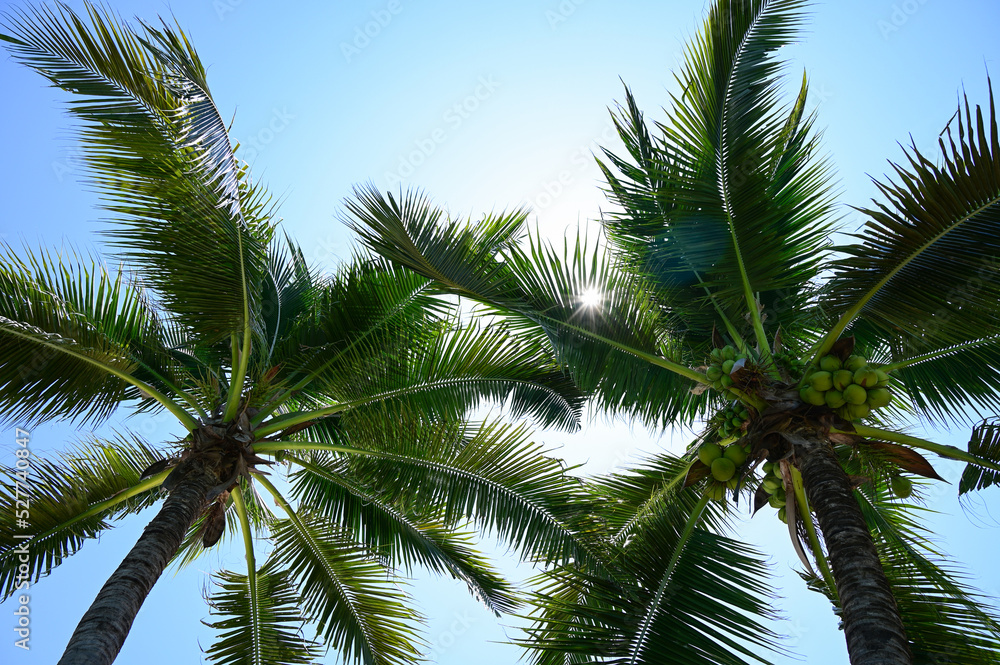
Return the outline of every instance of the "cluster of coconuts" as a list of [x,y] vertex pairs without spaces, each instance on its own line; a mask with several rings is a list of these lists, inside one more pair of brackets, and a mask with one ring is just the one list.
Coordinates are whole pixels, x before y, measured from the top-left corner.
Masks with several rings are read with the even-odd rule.
[[773,508],[778,509],[778,518],[783,522],[787,523],[786,506],[786,492],[783,479],[780,475],[780,468],[778,464],[765,461],[761,468],[764,474],[761,485],[769,495],[768,503]]
[[739,402],[717,413],[712,419],[718,429],[719,434],[724,438],[737,437],[741,436],[743,432],[742,428],[744,423],[751,417],[748,409]]
[[741,353],[732,345],[728,345],[722,348],[716,348],[711,351],[711,364],[707,366],[706,375],[713,388],[720,391],[729,388],[733,383],[731,373],[736,362],[747,359],[747,354]]
[[737,489],[739,485],[739,479],[736,473],[738,468],[744,464],[750,451],[750,445],[746,446],[736,443],[723,447],[716,443],[708,442],[702,444],[698,451],[698,456],[702,463],[709,467],[713,481],[709,483],[706,489],[706,493],[711,499],[723,500],[726,489]]
[[835,411],[846,420],[855,420],[866,417],[873,409],[887,406],[892,398],[886,387],[889,380],[888,374],[880,369],[869,366],[867,360],[861,356],[853,355],[844,360],[832,355],[827,355],[820,359],[819,368],[806,376],[805,383],[800,390],[800,396],[803,401],[814,406],[827,406]]

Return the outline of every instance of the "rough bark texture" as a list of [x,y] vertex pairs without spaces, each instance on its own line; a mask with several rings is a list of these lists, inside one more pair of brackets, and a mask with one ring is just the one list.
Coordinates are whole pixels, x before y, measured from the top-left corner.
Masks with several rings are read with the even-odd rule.
[[848,650],[852,665],[911,665],[912,659],[901,618],[869,531],[853,493],[849,480],[836,458],[830,443],[815,437],[794,437],[796,460],[802,474],[807,497],[816,513],[829,555],[829,559],[839,595]]
[[58,665],[109,665],[115,660],[146,597],[172,557],[178,549],[187,531],[206,506],[206,493],[219,482],[216,475],[197,465],[173,490],[160,511],[148,525],[135,545],[103,587],[75,630]]

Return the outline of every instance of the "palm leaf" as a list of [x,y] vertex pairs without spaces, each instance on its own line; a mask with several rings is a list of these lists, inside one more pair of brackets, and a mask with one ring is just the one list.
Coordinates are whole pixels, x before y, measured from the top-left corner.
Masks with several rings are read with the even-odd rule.
[[[472,548],[471,534],[460,532],[420,513],[427,511],[396,495],[390,494],[377,485],[354,477],[348,465],[337,459],[321,466],[295,457],[294,462],[304,468],[294,476],[293,493],[303,506],[320,513],[359,542],[363,543],[387,565],[396,568],[400,567],[408,574],[415,564],[437,574],[448,574],[465,582],[473,595],[495,614],[512,611],[519,603],[511,585],[493,570],[486,559]],[[396,470],[391,461],[383,460],[386,475]]]
[[316,623],[324,642],[341,653],[345,662],[385,665],[411,662],[418,655],[412,636],[414,631],[411,621],[415,614],[405,605],[406,599],[390,572],[371,559],[365,549],[327,521],[314,516],[303,517],[290,513],[290,519],[276,522],[271,528],[275,547],[272,556],[276,566],[280,565],[299,590],[301,608],[308,621]]
[[162,326],[143,291],[120,270],[113,274],[97,261],[71,261],[26,249],[18,255],[7,246],[1,248],[6,261],[0,268],[0,356],[21,359],[21,363],[7,362],[0,369],[0,407],[11,420],[34,422],[63,417],[97,422],[107,417],[122,401],[139,398],[144,391],[173,412],[189,428],[195,421],[158,388],[192,401],[176,384],[186,382],[185,372],[169,355]]
[[[652,280],[663,303],[694,339],[707,339],[714,325],[740,337],[748,334],[746,314],[757,317],[757,299],[768,313],[768,319],[798,334],[796,304],[819,271],[829,225],[829,178],[826,165],[815,157],[817,142],[811,131],[813,118],[805,116],[806,81],[794,105],[786,111],[778,103],[780,63],[772,54],[790,41],[802,20],[802,0],[714,2],[702,31],[690,42],[683,67],[677,77],[682,93],[673,99],[667,121],[650,130],[628,89],[625,106],[614,119],[629,156],[625,159],[605,150],[608,164],[601,164],[609,186],[609,196],[622,210],[605,217],[605,224],[626,266]],[[766,350],[769,345],[757,330],[757,345]]]
[[544,665],[568,662],[630,664],[660,663],[666,653],[674,663],[724,663],[767,662],[760,653],[776,649],[776,635],[760,623],[759,618],[774,618],[760,555],[739,543],[694,526],[704,504],[689,490],[683,497],[694,499],[662,503],[648,511],[641,537],[624,545],[614,563],[620,568],[616,582],[576,566],[563,566],[541,576],[545,581],[535,600],[539,608],[534,626],[528,630],[532,640],[521,643],[532,650],[532,661]]
[[[968,451],[973,454],[1000,464],[1000,423],[995,420],[985,421],[974,428],[968,446]],[[970,463],[964,471],[959,484],[959,495],[964,494],[970,491],[983,489],[992,485],[997,484],[1000,479],[1000,471],[989,469]]]
[[822,306],[841,318],[831,332],[831,339],[847,328],[866,346],[884,350],[914,403],[928,415],[948,419],[970,407],[985,407],[993,412],[1000,378],[992,367],[997,355],[1000,314],[997,308],[1000,286],[994,278],[996,237],[1000,229],[1000,154],[996,114],[991,90],[988,116],[977,105],[974,114],[967,98],[957,112],[957,139],[949,127],[939,140],[940,160],[937,164],[912,145],[906,152],[906,164],[891,164],[898,181],[875,182],[885,200],[864,211],[870,218],[856,243],[841,249],[848,255],[840,262]]
[[271,561],[255,572],[253,587],[248,576],[228,571],[221,571],[215,575],[218,589],[207,599],[214,615],[221,617],[206,625],[220,632],[218,639],[205,653],[209,661],[223,665],[254,665],[262,663],[277,665],[292,665],[312,663],[319,654],[319,645],[302,637],[302,618],[299,612],[297,594],[287,574],[277,570]]
[[[15,467],[4,467],[0,473],[0,503],[4,508],[0,521],[0,586],[4,599],[14,593],[17,585],[19,565],[27,563],[31,572],[29,581],[34,582],[48,574],[67,557],[77,552],[88,539],[94,538],[111,526],[109,521],[151,506],[159,497],[158,486],[162,480],[145,483],[149,486],[143,490],[140,475],[155,462],[163,459],[164,455],[133,435],[118,434],[110,440],[92,439],[76,449],[62,454],[59,461],[32,459],[30,482],[26,483]],[[30,503],[30,514],[25,527],[15,520],[17,499]],[[16,538],[17,534],[26,531],[33,536],[28,539]]]
[[40,8],[7,16],[4,39],[15,59],[41,73],[59,87],[81,96],[70,108],[83,123],[84,160],[97,187],[105,193],[105,207],[115,215],[111,237],[155,289],[161,301],[193,332],[211,342],[247,328],[266,263],[265,245],[272,229],[267,219],[247,219],[241,208],[242,199],[254,197],[235,161],[224,123],[208,92],[203,65],[182,33],[165,26],[160,31],[147,26],[143,36],[109,13],[88,7],[90,26],[64,4],[54,9]]
[[[543,454],[544,450],[528,440],[526,429],[494,423],[471,425],[427,423],[401,413],[396,419],[378,418],[379,425],[361,429],[361,423],[333,431],[325,442],[323,429],[308,430],[299,435],[310,441],[299,444],[289,441],[288,447],[341,449],[346,443],[353,477],[396,498],[400,506],[414,506],[429,519],[437,519],[447,525],[461,524],[472,518],[482,528],[511,545],[526,559],[547,562],[567,559],[601,561],[592,533],[594,526],[585,513],[589,504],[583,499],[580,483],[566,474],[563,462]],[[325,466],[330,462],[321,454],[313,462]]]

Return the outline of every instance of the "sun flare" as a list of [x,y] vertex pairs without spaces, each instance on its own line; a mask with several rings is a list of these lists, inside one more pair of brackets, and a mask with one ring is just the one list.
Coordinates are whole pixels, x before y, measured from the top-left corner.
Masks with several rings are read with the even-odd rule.
[[580,302],[583,307],[595,307],[601,304],[602,298],[602,293],[597,289],[589,288],[580,295]]

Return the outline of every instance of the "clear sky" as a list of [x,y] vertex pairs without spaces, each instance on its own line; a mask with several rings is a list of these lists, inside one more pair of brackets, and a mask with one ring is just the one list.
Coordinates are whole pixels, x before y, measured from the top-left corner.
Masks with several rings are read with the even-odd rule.
[[[279,3],[247,0],[109,1],[119,12],[147,19],[174,14],[208,64],[211,88],[224,115],[235,114],[233,136],[245,146],[255,174],[283,199],[284,229],[304,246],[307,258],[328,268],[350,254],[353,240],[336,217],[353,184],[370,181],[382,188],[417,185],[459,215],[528,204],[545,234],[554,240],[596,216],[604,202],[590,152],[598,145],[616,146],[606,109],[623,97],[621,78],[632,87],[648,118],[660,119],[685,40],[701,23],[703,0],[549,0],[491,3],[397,0]],[[841,0],[815,5],[802,43],[786,49],[792,84],[807,70],[827,150],[838,175],[847,230],[861,222],[847,204],[864,205],[875,193],[866,174],[880,176],[910,137],[929,152],[964,88],[973,102],[984,102],[987,70],[998,74],[1000,4],[993,0]],[[67,95],[47,87],[42,78],[1,56],[0,71],[5,101],[0,107],[0,179],[3,195],[0,234],[6,241],[48,247],[98,247],[96,198],[82,182],[70,120],[63,110]],[[79,617],[141,531],[145,514],[92,543],[32,589],[32,651],[13,648],[11,602],[0,606],[0,663],[55,663]],[[180,575],[165,574],[144,606],[118,662],[197,663],[212,637],[199,621],[209,616],[201,595],[213,566],[241,566],[242,548],[224,547]],[[825,600],[802,589],[784,526],[763,513],[738,532],[770,554],[785,622],[777,626],[801,660],[819,665],[847,662],[842,636]],[[411,589],[428,619],[433,663],[515,663],[519,650],[496,643],[517,634],[480,609],[454,581],[418,578]],[[1000,595],[995,558],[1000,529],[988,510],[1000,500],[1000,490],[992,488],[967,512],[958,505],[955,484],[930,489],[930,506],[944,513],[932,520],[943,549],[956,555],[985,593]],[[537,436],[589,471],[600,472],[625,463],[637,452],[682,448],[685,438],[601,420],[573,436],[541,431]],[[31,449],[38,455],[61,449],[81,434],[63,424],[34,429]],[[167,419],[152,422],[116,417],[103,429],[131,427],[154,441],[175,435]],[[14,430],[0,430],[0,457],[13,464]],[[936,439],[964,446],[968,429],[956,427]],[[940,474],[954,482],[962,468],[940,463]]]

